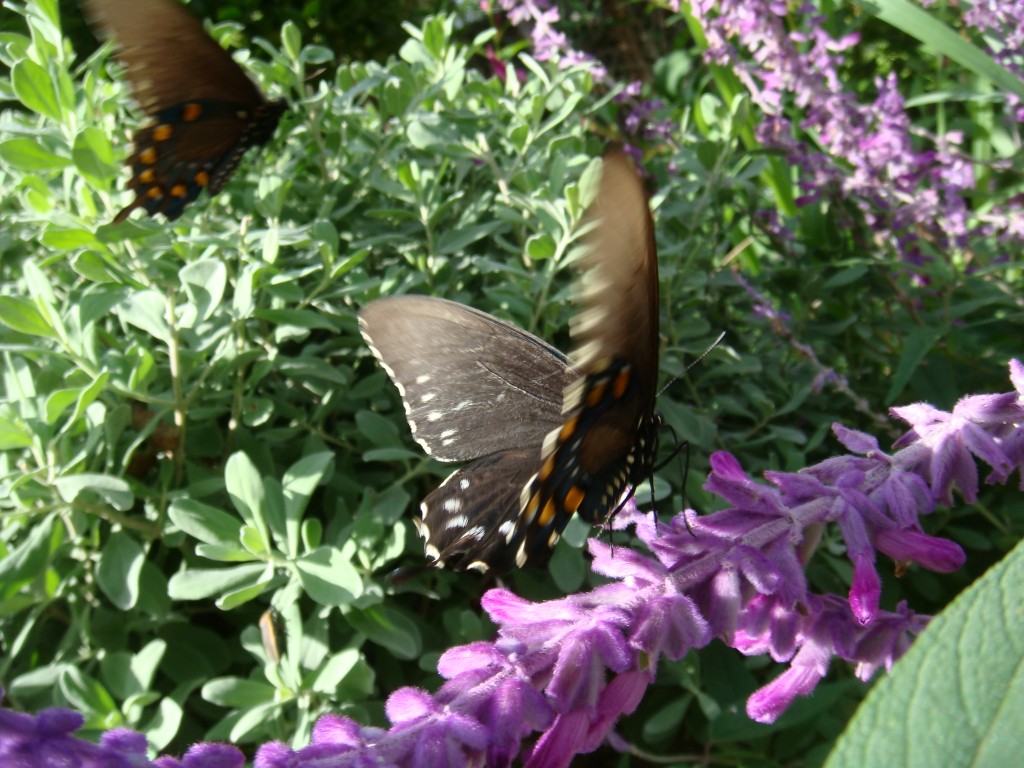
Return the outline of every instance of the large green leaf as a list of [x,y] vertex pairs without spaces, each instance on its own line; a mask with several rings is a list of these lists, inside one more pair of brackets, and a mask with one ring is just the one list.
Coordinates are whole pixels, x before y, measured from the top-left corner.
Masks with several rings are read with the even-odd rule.
[[1024,593],[1024,543],[1020,544],[937,617],[887,676],[871,692],[836,745],[826,768],[861,768],[866,765],[893,768],[964,766],[1001,768],[1018,764],[1024,751]]

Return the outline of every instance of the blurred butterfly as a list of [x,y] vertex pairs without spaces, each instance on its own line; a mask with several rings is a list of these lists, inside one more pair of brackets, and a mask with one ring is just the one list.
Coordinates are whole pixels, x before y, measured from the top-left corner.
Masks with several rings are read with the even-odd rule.
[[205,33],[200,22],[174,0],[82,0],[87,16],[101,38],[113,37],[118,45],[117,56],[126,68],[134,93],[150,121],[134,135],[134,151],[126,162],[133,173],[128,185],[137,197],[114,218],[114,223],[122,223],[135,208],[143,208],[150,216],[160,212],[171,222],[206,188],[212,196],[221,190],[234,172],[246,150],[269,142],[286,107],[284,100],[268,101],[230,55]]
[[581,310],[571,326],[575,347],[571,360],[542,340],[506,322],[461,304],[432,297],[402,296],[373,301],[359,313],[362,335],[399,390],[413,436],[430,455],[442,461],[468,462],[422,501],[419,527],[432,566],[498,572],[545,561],[574,512],[590,523],[604,521],[616,508],[624,489],[650,476],[656,453],[658,420],[654,411],[658,365],[659,290],[653,226],[644,189],[628,157],[617,149],[605,154],[599,188],[586,218],[593,222],[587,255],[578,262],[582,278]]

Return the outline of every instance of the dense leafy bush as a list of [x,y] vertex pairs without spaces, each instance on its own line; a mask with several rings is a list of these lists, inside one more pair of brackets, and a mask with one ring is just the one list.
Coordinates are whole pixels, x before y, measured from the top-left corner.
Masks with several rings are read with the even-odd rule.
[[[1019,127],[989,98],[986,72],[953,68],[899,90],[918,93],[913,126],[898,124],[894,81],[832,83],[826,116],[800,122],[801,93],[779,87],[781,112],[768,120],[762,98],[741,88],[758,77],[737,43],[715,49],[713,15],[663,16],[677,46],[657,59],[647,91],[616,86],[587,61],[555,67],[534,24],[534,59],[491,31],[465,41],[443,15],[412,28],[396,59],[335,65],[330,50],[302,43],[295,24],[282,27],[282,46],[239,56],[269,94],[293,104],[269,149],[249,155],[224,194],[198,202],[175,224],[139,218],[116,228],[106,223],[123,202],[121,159],[137,119],[107,50],[81,62],[62,38],[54,1],[32,0],[24,11],[28,34],[5,34],[0,54],[12,73],[2,92],[20,102],[0,116],[0,347],[4,359],[0,411],[0,680],[18,710],[68,705],[85,715],[86,735],[121,725],[140,730],[156,751],[180,752],[197,740],[226,740],[248,749],[274,738],[301,747],[325,712],[385,726],[384,701],[399,686],[438,687],[437,660],[446,649],[494,636],[479,599],[491,584],[472,575],[431,572],[396,587],[385,576],[395,565],[420,563],[423,549],[409,522],[420,498],[447,473],[412,444],[396,393],[358,334],[354,311],[371,299],[399,293],[437,294],[500,315],[567,350],[573,261],[589,177],[608,136],[639,146],[652,179],[661,269],[662,375],[672,382],[657,404],[667,423],[689,443],[686,475],[671,464],[659,474],[652,497],[665,514],[690,505],[703,514],[723,506],[704,486],[713,450],[729,450],[748,471],[799,469],[841,451],[830,430],[835,421],[879,435],[883,447],[901,432],[885,418],[886,406],[922,400],[948,410],[964,393],[1006,391],[1006,362],[1021,351]],[[722,760],[819,763],[865,692],[843,668],[771,727],[753,723],[742,710],[749,694],[773,676],[763,661],[714,644],[679,661],[662,660],[655,683],[618,734],[649,753],[695,752],[712,744]],[[927,532],[955,539],[968,550],[968,566],[950,577],[881,563],[883,607],[936,612],[1021,537],[1011,493],[987,487],[973,506],[941,509],[927,521]],[[513,573],[507,584],[518,594],[537,601],[601,584],[581,547],[588,531],[574,524],[547,571]],[[826,527],[806,576],[816,592],[846,594],[855,575],[842,531]],[[286,652],[270,658],[256,627],[268,607],[278,614]],[[871,153],[886,151],[890,176],[872,177]],[[862,71],[837,59],[813,77]],[[978,181],[964,189],[947,178],[972,166]],[[959,466],[957,488],[971,500],[969,471]],[[842,120],[864,130],[844,148]],[[942,137],[950,125],[966,134],[959,148]],[[937,146],[949,159],[920,173]],[[701,45],[717,53],[714,67],[699,64]],[[690,369],[722,330],[726,341]],[[861,23],[835,14],[832,26]]]

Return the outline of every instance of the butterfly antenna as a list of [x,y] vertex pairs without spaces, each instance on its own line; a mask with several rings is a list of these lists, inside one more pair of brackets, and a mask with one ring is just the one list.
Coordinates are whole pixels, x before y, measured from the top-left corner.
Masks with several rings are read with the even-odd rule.
[[659,397],[673,384],[689,371],[693,367],[699,363],[722,342],[725,337],[726,333],[722,332],[703,352],[687,365],[683,372],[670,379],[658,392]]

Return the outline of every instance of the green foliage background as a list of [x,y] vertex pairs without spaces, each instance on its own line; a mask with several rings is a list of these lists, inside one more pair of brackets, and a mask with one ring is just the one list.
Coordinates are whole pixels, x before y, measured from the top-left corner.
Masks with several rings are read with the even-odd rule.
[[[514,43],[442,15],[403,28],[396,54],[371,60],[334,52],[303,23],[283,22],[278,39],[237,54],[268,94],[293,104],[269,149],[250,155],[224,194],[197,203],[174,225],[136,218],[116,229],[106,223],[125,200],[121,163],[138,116],[106,50],[82,60],[63,33],[54,0],[31,0],[18,27],[0,38],[0,58],[11,71],[0,92],[10,103],[0,117],[0,678],[18,709],[68,705],[83,712],[92,731],[124,724],[143,731],[157,750],[178,752],[200,739],[225,739],[249,747],[273,738],[303,745],[317,716],[332,711],[381,725],[386,694],[401,685],[438,686],[434,665],[443,649],[493,634],[477,603],[489,583],[471,575],[432,572],[397,588],[384,578],[395,565],[421,563],[422,549],[409,521],[420,500],[450,469],[425,458],[409,437],[397,395],[357,334],[355,310],[377,297],[402,293],[438,294],[497,314],[567,349],[572,260],[594,159],[622,122],[622,105],[582,67],[560,71],[523,55],[516,63],[524,78],[490,76],[485,46]],[[747,143],[756,114],[701,64],[689,36],[657,27],[664,14],[637,22],[665,47],[651,66],[654,91],[679,130],[650,152],[662,285],[662,376],[683,376],[658,400],[659,411],[690,447],[684,502],[704,511],[717,503],[701,489],[710,451],[728,449],[749,469],[796,469],[838,450],[828,431],[834,420],[878,434],[884,445],[900,431],[883,419],[887,406],[924,399],[947,409],[964,393],[1007,390],[1006,361],[1021,350],[1020,264],[994,259],[995,243],[937,258],[911,275],[848,210],[827,202],[796,209],[781,203],[797,196],[791,171]],[[753,724],[743,714],[743,700],[775,670],[715,645],[660,669],[658,682],[620,732],[648,753],[702,753],[713,744],[719,760],[773,764],[819,764],[865,691],[844,669],[772,727]],[[966,570],[943,578],[917,570],[886,580],[883,600],[933,613],[1019,540],[1022,524],[1003,490],[986,490],[978,505],[934,514],[929,532],[954,538],[969,550]],[[548,571],[511,575],[516,592],[537,599],[587,587],[583,526],[573,526]],[[839,538],[827,531],[808,574],[817,589],[845,593],[851,575]],[[655,483],[659,510],[676,512],[684,503],[681,473],[671,464]],[[268,607],[279,613],[286,654],[268,659],[256,625]],[[792,317],[788,331],[759,317],[738,273]],[[780,242],[758,227],[756,211],[775,206],[796,237]],[[940,117],[982,125],[984,101]],[[962,71],[934,74],[949,87],[982,87]],[[900,36],[888,27],[866,44],[891,49]],[[726,341],[696,367],[686,368],[724,330]],[[819,385],[825,367],[846,377],[846,386]],[[213,32],[241,44],[236,27],[221,24]],[[1000,154],[999,136],[972,134]],[[836,25],[860,23],[837,13]]]

